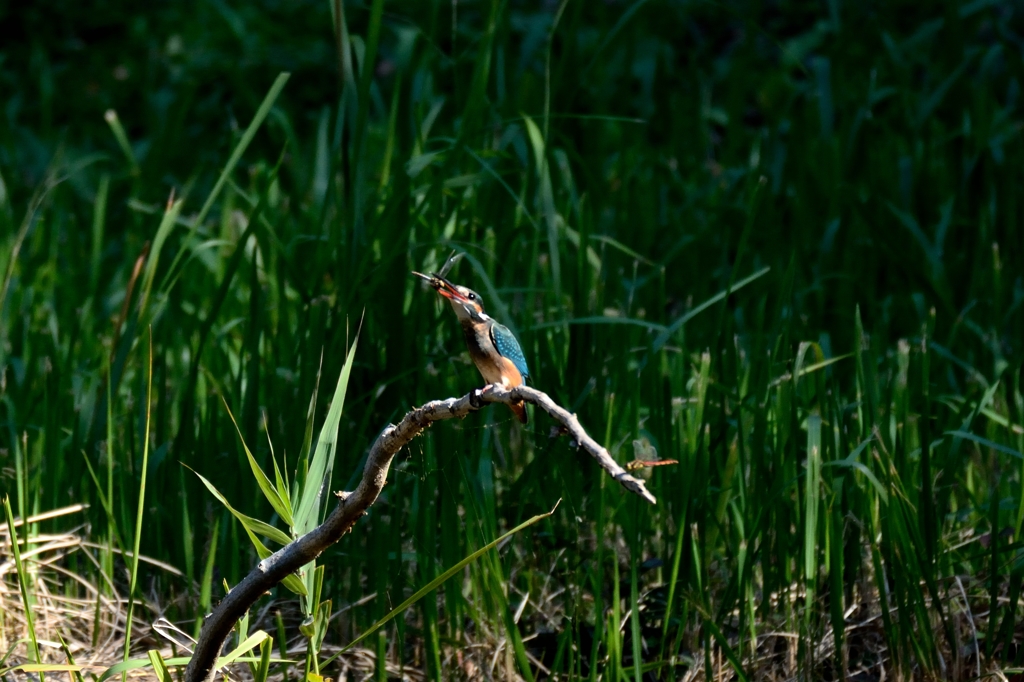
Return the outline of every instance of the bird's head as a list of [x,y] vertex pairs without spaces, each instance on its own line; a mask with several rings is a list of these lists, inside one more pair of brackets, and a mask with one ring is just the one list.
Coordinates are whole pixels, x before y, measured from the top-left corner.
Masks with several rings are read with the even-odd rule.
[[430,283],[439,294],[450,301],[453,309],[460,319],[470,319],[477,323],[488,319],[485,313],[480,295],[466,287],[455,285],[445,278],[435,274],[429,276],[414,272],[414,274]]

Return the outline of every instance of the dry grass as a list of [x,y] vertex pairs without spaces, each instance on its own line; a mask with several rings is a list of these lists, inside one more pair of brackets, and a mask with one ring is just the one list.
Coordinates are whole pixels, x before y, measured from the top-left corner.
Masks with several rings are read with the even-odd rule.
[[[34,535],[21,555],[31,578],[34,624],[44,664],[67,664],[69,655],[86,676],[98,676],[122,658],[127,601],[116,569],[111,577],[102,570],[103,553],[110,550],[87,539],[88,527],[78,526],[64,533]],[[811,633],[792,628],[793,614],[802,612],[805,595],[795,582],[787,592],[769,595],[770,614],[755,626],[758,635],[737,652],[750,679],[777,682],[799,679],[838,679],[834,664],[837,643],[826,621],[810,622]],[[987,629],[987,587],[983,576],[961,576],[942,582],[943,608],[960,648],[940,651],[946,679],[1014,679],[988,663],[978,635]],[[893,664],[884,631],[879,599],[865,548],[865,576],[851,589],[852,602],[845,611],[844,656],[847,666],[841,677],[853,680],[919,679],[918,674],[900,674]],[[520,680],[504,632],[491,630],[484,624],[472,625],[457,642],[447,642],[442,664],[448,679]],[[32,662],[25,615],[7,527],[0,527],[0,648],[9,655],[1,668]],[[540,594],[512,594],[519,606],[515,617],[524,629],[536,633],[524,639],[539,677],[548,677],[542,650],[536,646],[537,633],[556,631],[566,620],[571,586],[560,584],[553,571]],[[141,601],[141,621],[134,622],[132,650],[138,657],[155,648],[166,659],[188,652],[190,634],[161,616],[158,595]],[[684,665],[676,668],[679,680],[716,682],[739,679],[722,648],[713,641],[709,650],[693,646]],[[324,645],[321,661],[339,654],[328,674],[340,680],[371,679],[377,670],[376,651],[360,647],[341,654],[342,646],[336,642]],[[423,646],[420,637],[409,634],[405,649],[397,652],[394,637],[389,643],[386,667],[389,678],[417,682],[426,678]],[[287,631],[295,633],[300,614],[293,599],[266,601],[253,615],[250,632],[260,628],[273,633],[277,617],[288,623]],[[655,605],[661,585],[648,585],[641,599],[644,627],[660,628]],[[307,641],[297,633],[284,647],[284,658],[298,662],[304,659]],[[740,647],[738,613],[732,613],[719,624],[733,648]],[[74,518],[81,505],[30,518],[29,526],[57,517]],[[224,674],[225,679],[251,680],[251,671],[246,664],[235,664]],[[349,629],[347,606],[332,615],[338,629]],[[419,631],[417,609],[406,613],[410,633]],[[155,568],[181,576],[173,566],[139,557]],[[943,627],[929,603],[930,622],[923,625],[939,632]],[[684,634],[684,641],[701,642],[704,634],[697,630]],[[130,671],[131,678],[142,679],[153,676],[149,669]],[[7,679],[37,679],[30,673],[11,671]],[[620,629],[624,638],[629,632],[629,613],[625,610]],[[1024,638],[1024,628],[1018,627],[1012,639],[1017,646]],[[289,674],[278,667],[269,679],[284,679]],[[73,572],[68,564],[84,564],[92,570]],[[352,606],[359,606],[377,597],[372,593]],[[799,650],[815,641],[813,653]],[[821,603],[814,613],[827,613],[827,606]],[[301,667],[291,666],[291,676],[300,674]]]
[[[78,526],[59,534],[33,534],[27,545],[21,536],[22,559],[30,576],[33,624],[43,664],[60,665],[73,661],[86,679],[96,678],[122,659],[127,612],[126,568],[121,564],[122,581],[105,573],[102,566],[102,552],[122,553],[88,540],[87,526]],[[0,670],[8,669],[1,679],[36,680],[39,674],[16,670],[18,665],[35,663],[7,523],[0,525],[0,657]],[[157,650],[165,660],[188,653],[193,639],[184,629],[162,617],[159,596],[138,600],[132,631],[132,657],[144,657],[148,651]],[[371,649],[355,648],[338,656],[336,679],[365,679],[373,675],[377,659]],[[273,630],[275,612],[286,611],[288,621],[299,619],[295,603],[270,600],[255,616],[252,629]],[[293,627],[288,628],[298,635],[287,642],[284,654],[276,648],[271,656],[302,662],[308,641]],[[419,669],[387,663],[389,678],[417,682],[425,677]],[[77,505],[28,518],[28,526],[81,511],[84,506]],[[253,679],[247,664],[235,664],[223,673],[223,679],[244,680]],[[85,574],[68,570],[71,556],[82,557],[94,569]],[[141,555],[140,561],[180,577],[181,573],[174,567]],[[152,669],[144,668],[128,671],[131,679],[155,679]],[[342,645],[324,645],[321,656],[325,659],[341,652]],[[474,670],[470,655],[466,658],[465,670]],[[340,609],[332,619],[341,619],[348,609]],[[25,524],[16,520],[16,527],[23,536]],[[284,679],[286,674],[278,673],[267,679]],[[462,652],[452,654],[462,661]]]
[[[116,578],[106,574],[101,567],[101,554],[110,550],[88,540],[88,526],[78,526],[66,532],[53,534],[32,534],[29,543],[24,543],[25,525],[16,521],[25,569],[31,580],[29,592],[35,631],[43,664],[66,664],[69,656],[86,671],[99,674],[121,658],[125,633],[127,600]],[[11,548],[11,536],[6,523],[0,529],[0,647],[8,656],[2,667],[34,662],[29,641],[28,625]],[[28,518],[28,526],[62,516],[73,517],[84,506],[75,505]],[[133,638],[139,643],[150,638],[151,629],[136,621]],[[176,569],[160,562],[139,557],[145,562],[177,574]],[[70,570],[69,563],[91,566],[88,572]],[[172,655],[169,645],[164,653]],[[68,561],[77,556],[78,562]]]

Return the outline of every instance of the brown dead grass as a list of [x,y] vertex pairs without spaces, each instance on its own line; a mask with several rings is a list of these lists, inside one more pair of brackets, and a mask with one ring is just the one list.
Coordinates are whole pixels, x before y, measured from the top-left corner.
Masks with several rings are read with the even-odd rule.
[[[961,576],[943,582],[943,610],[954,631],[956,650],[947,645],[935,608],[930,608],[931,622],[914,626],[932,628],[944,649],[940,652],[944,673],[931,677],[918,670],[906,674],[895,669],[886,639],[874,581],[866,577],[852,589],[853,598],[846,610],[843,649],[844,671],[835,671],[836,645],[824,603],[817,605],[818,620],[809,624],[810,633],[785,628],[803,608],[804,596],[796,585],[787,593],[768,596],[772,614],[757,624],[757,640],[745,639],[744,649],[736,651],[752,681],[778,682],[801,679],[878,681],[938,678],[952,680],[1009,679],[996,662],[987,658],[978,636],[987,629],[987,589],[983,577]],[[30,577],[34,624],[43,663],[54,664],[81,664],[84,679],[94,679],[122,658],[127,604],[123,586],[104,574],[99,559],[107,549],[86,539],[88,528],[79,526],[61,534],[34,534],[29,545],[21,544],[23,560]],[[519,680],[511,649],[502,631],[492,631],[484,624],[475,624],[463,633],[459,646],[447,645],[442,667],[446,679]],[[0,656],[7,655],[0,670],[35,661],[28,641],[28,628],[6,524],[0,526]],[[553,633],[564,627],[570,586],[561,585],[552,577],[539,595],[509,595],[520,607],[516,616],[525,634],[524,641],[538,678],[548,678],[542,651],[537,648],[538,633]],[[191,642],[190,634],[164,618],[157,594],[138,600],[132,632],[133,658],[157,649],[165,659],[188,654]],[[739,679],[721,646],[711,637],[710,649],[701,648],[705,633],[697,630],[683,634],[685,656],[665,679],[705,682]],[[299,677],[307,643],[296,627],[300,618],[293,600],[269,600],[253,612],[250,632],[260,629],[275,633],[275,618],[280,615],[295,636],[284,646],[284,658],[299,662],[291,668],[291,679]],[[417,682],[427,678],[422,642],[409,635],[405,650],[397,650],[394,641],[388,641],[387,668],[389,679]],[[329,670],[333,680],[371,679],[376,669],[376,652],[369,648],[357,648],[341,654]],[[641,598],[641,617],[646,631],[661,631],[656,600],[661,586],[651,586]],[[732,648],[741,646],[735,613],[718,625]],[[62,515],[72,519],[83,507],[74,506],[29,519],[29,525]],[[236,664],[222,674],[224,679],[251,680],[248,665]],[[182,577],[174,567],[140,556],[152,568]],[[37,674],[9,670],[6,680],[36,680]],[[324,644],[321,661],[341,651],[339,644]],[[155,678],[150,670],[130,671],[131,679]],[[1024,629],[1019,623],[1012,638],[1016,646],[1024,641]],[[348,606],[335,612],[331,619],[344,621],[350,616]],[[70,563],[92,567],[85,575],[68,570]],[[624,636],[629,636],[630,622],[627,610],[620,626]],[[416,629],[417,609],[405,613],[411,629]],[[812,641],[814,652],[799,652]],[[49,677],[61,679],[69,673],[56,673]],[[275,648],[273,656],[280,659],[283,653]],[[278,671],[270,679],[284,679]],[[359,604],[376,597],[368,594]],[[628,643],[623,653],[632,654]],[[654,658],[657,651],[644,650]]]

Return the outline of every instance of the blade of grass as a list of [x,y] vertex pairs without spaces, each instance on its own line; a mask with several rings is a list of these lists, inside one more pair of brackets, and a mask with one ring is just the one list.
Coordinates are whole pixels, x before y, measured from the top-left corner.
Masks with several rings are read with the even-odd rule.
[[290,73],[282,72],[277,77],[229,158],[208,197],[193,222],[190,230],[183,243],[187,247],[179,250],[163,279],[160,288],[161,292],[167,290],[166,284],[176,277],[178,264],[185,255],[193,250],[191,244],[200,227],[203,223],[225,184],[258,131],[290,77]]
[[350,375],[358,342],[359,330],[347,354],[345,363],[341,371],[332,402],[318,438],[316,447],[294,516],[294,532],[299,535],[306,533],[317,525],[326,491],[330,481],[334,463],[339,424],[343,409]]
[[9,672],[39,673],[41,680],[45,679],[43,673],[48,672],[66,672],[71,673],[80,672],[84,667],[80,665],[60,664],[22,664],[5,669],[0,669],[0,675],[5,675]]
[[[33,613],[33,605],[29,590],[29,576],[22,559],[18,536],[9,496],[5,494],[3,502],[11,548],[17,572],[25,619],[33,654],[38,665],[42,660],[35,629]],[[44,676],[40,673],[40,681],[42,682]]]
[[559,246],[559,234],[558,230],[560,217],[557,213],[554,201],[554,194],[547,155],[546,141],[543,137],[540,130],[530,117],[524,115],[523,119],[527,129],[535,159],[536,171],[539,182],[538,192],[540,207],[543,212],[547,229],[547,236],[549,244],[549,258],[551,283],[558,310],[565,310],[560,304],[562,297],[561,264]]
[[292,539],[283,531],[261,520],[244,514],[231,505],[223,494],[207,479],[197,472],[193,471],[207,489],[243,526],[248,532],[258,534],[282,545],[288,544]]
[[[243,655],[248,651],[260,644],[266,639],[266,633],[259,631],[251,636],[230,653],[217,659],[215,670],[219,670],[229,663],[257,663],[262,659]],[[96,682],[105,682],[116,675],[124,674],[130,671],[151,667],[152,663],[148,656],[144,658],[138,658],[118,663],[106,669],[96,678]],[[165,666],[180,667],[187,666],[190,658],[178,656],[164,659]],[[277,658],[271,659],[271,663],[294,663],[296,661]]]
[[323,355],[321,351],[315,382],[306,415],[304,434],[297,463],[295,479],[293,483],[294,487],[291,497],[294,501],[299,499],[308,479],[309,459],[312,443],[316,405],[322,369]]
[[[57,634],[58,640],[67,660],[68,665],[72,666],[76,666],[73,655],[63,636],[58,632]],[[84,682],[83,678],[79,670],[70,670],[70,676],[73,682]]]
[[173,682],[173,679],[162,656],[158,650],[148,650],[147,655],[157,678],[158,682]]
[[[633,669],[635,682],[642,682],[642,666],[643,668],[641,625],[640,620],[640,607],[637,565],[639,561],[637,550],[641,540],[635,537],[630,559],[630,611]],[[640,515],[638,498],[632,500],[634,519]]]
[[994,442],[988,439],[966,431],[958,429],[944,432],[945,435],[972,441],[977,443],[994,451],[1009,455],[1020,459],[1024,459],[1024,454],[1014,448]]
[[93,482],[102,507],[106,513],[108,523],[111,529],[112,534],[118,547],[123,548],[120,539],[116,533],[116,521],[114,517],[113,507],[104,492],[97,475],[90,462],[86,453],[82,451],[82,455],[91,479]]
[[93,210],[92,233],[92,239],[90,256],[89,281],[89,292],[95,298],[98,293],[97,289],[99,280],[103,242],[106,223],[106,211],[110,182],[110,174],[104,173],[101,177],[97,191]]
[[115,138],[128,163],[130,172],[132,176],[139,176],[141,171],[137,160],[133,151],[126,132],[115,110],[109,109],[104,113],[104,118]]
[[671,323],[653,342],[651,352],[655,353],[662,349],[671,337],[686,323],[700,313],[725,299],[729,295],[734,294],[742,288],[770,272],[771,268],[766,266],[747,277],[733,284],[727,289],[706,300]]
[[212,593],[213,577],[219,536],[220,520],[219,515],[214,521],[211,532],[207,555],[200,584],[200,595],[199,600],[200,614],[196,617],[193,636],[198,639],[203,621],[202,614],[209,614],[212,601]]
[[183,200],[174,200],[172,193],[152,242],[144,272],[138,307],[138,315],[141,322],[147,306],[152,287],[163,246],[175,225],[183,205]]
[[[129,575],[128,602],[125,619],[125,636],[122,662],[129,659],[135,602],[135,594],[138,578],[139,555],[143,530],[143,522],[145,507],[145,499],[148,470],[152,399],[152,376],[153,354],[152,329],[150,327],[148,337],[148,356],[146,378],[146,396],[145,419],[142,462],[140,477],[137,510],[130,570]],[[126,673],[122,673],[122,682],[126,679]]]
[[275,485],[271,482],[257,462],[244,440],[243,436],[235,418],[223,395],[221,395],[222,403],[230,418],[242,445],[254,477],[261,491],[276,512],[289,527],[293,525],[292,511],[286,499],[280,495]]
[[[260,661],[256,669],[254,676],[254,682],[266,682],[270,672],[271,657],[273,645],[273,639],[269,637],[260,642]],[[282,649],[285,647],[282,644]]]

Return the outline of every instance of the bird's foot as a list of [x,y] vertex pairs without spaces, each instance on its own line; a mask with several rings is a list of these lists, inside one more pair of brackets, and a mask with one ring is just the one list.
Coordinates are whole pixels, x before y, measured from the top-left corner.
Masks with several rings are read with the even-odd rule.
[[482,387],[474,390],[470,395],[470,405],[479,410],[484,404],[481,398],[485,395],[494,391],[497,386],[501,385],[490,383]]
[[496,390],[500,388],[505,391],[510,391],[513,387],[506,383],[490,383],[479,389],[481,394],[485,394]]

